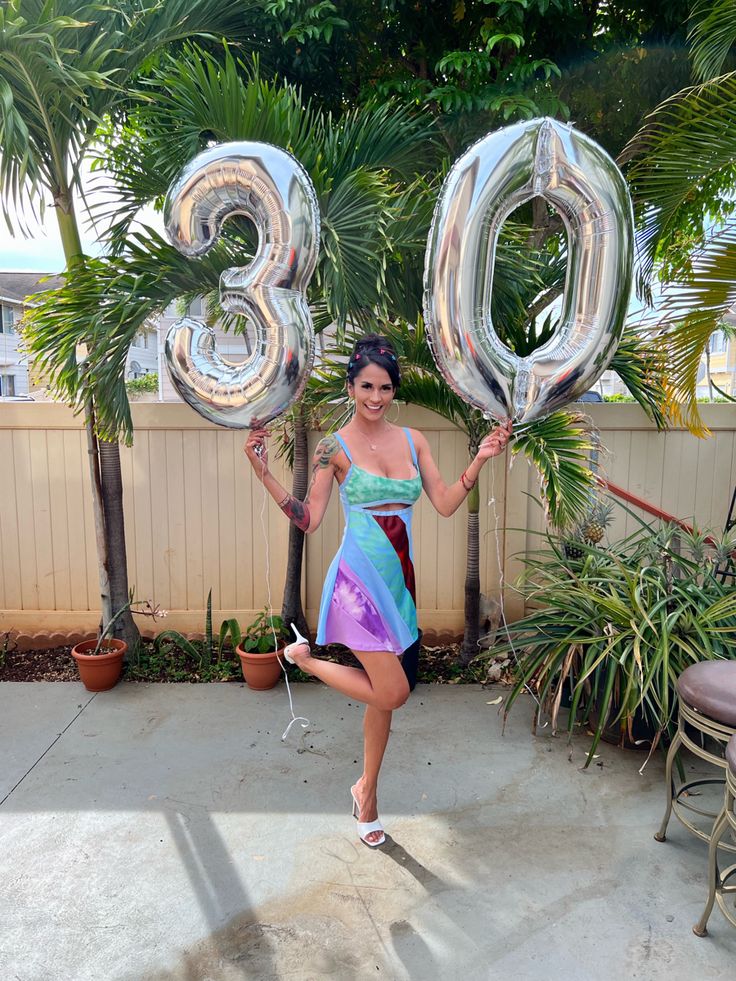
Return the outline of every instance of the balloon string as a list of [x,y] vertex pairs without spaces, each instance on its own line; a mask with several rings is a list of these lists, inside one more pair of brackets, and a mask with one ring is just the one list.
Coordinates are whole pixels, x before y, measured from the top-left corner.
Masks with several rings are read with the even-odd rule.
[[[510,648],[518,669],[523,670],[508,627],[505,611],[504,599],[505,577],[500,547],[499,518],[496,502],[495,489],[495,477],[496,469],[492,462],[491,467],[491,496],[488,502],[488,506],[492,506],[497,561],[499,573],[499,594],[500,620],[503,624]],[[524,687],[533,698],[541,713],[541,704],[536,694],[528,684],[524,681]],[[513,459],[509,458],[509,470]]]
[[[264,539],[266,560],[266,573],[267,603],[273,638],[274,650],[278,651],[278,641],[273,621],[273,613],[271,587],[270,549],[265,520],[265,512],[267,496],[265,485],[262,480],[263,495],[260,513],[260,520]],[[282,735],[281,740],[285,741],[293,725],[297,722],[301,722],[302,728],[306,729],[311,723],[306,717],[295,717],[292,695],[286,668],[281,657],[277,657],[286,683],[291,719]],[[262,460],[262,477],[265,477],[265,464]]]

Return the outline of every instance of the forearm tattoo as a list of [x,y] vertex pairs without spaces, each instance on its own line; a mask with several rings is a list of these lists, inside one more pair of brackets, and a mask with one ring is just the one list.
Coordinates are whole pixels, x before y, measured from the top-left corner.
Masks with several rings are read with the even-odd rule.
[[286,497],[279,505],[280,508],[293,523],[304,532],[308,530],[310,522],[310,514],[308,505],[306,501],[302,502],[298,500],[288,493]]

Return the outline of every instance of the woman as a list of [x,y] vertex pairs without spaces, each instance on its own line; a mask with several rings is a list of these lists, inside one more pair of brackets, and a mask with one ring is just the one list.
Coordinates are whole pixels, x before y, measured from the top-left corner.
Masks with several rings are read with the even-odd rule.
[[284,513],[304,532],[315,532],[325,513],[336,480],[347,519],[344,539],[326,577],[319,617],[317,644],[339,643],[351,648],[364,670],[315,659],[307,643],[296,643],[286,649],[292,662],[346,696],[365,703],[363,774],[351,790],[360,839],[372,848],[386,841],[377,810],[378,776],[389,735],[393,710],[404,704],[410,691],[399,657],[417,638],[416,607],[411,542],[411,511],[423,488],[438,513],[449,517],[459,508],[474,485],[486,460],[502,453],[511,434],[511,422],[497,428],[483,440],[477,454],[457,481],[448,486],[440,476],[423,433],[391,425],[385,418],[401,383],[397,359],[389,341],[378,335],[368,335],[357,343],[347,367],[347,391],[354,404],[354,415],[346,427],[320,440],[313,458],[313,476],[305,502],[294,499],[269,472],[264,429],[252,430],[243,448],[259,479]]

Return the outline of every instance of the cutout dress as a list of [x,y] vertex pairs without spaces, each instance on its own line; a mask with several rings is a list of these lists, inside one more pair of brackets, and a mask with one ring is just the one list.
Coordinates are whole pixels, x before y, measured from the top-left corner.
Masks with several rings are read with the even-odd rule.
[[[400,656],[417,639],[416,596],[411,529],[413,506],[421,495],[422,485],[415,448],[409,430],[404,428],[417,475],[409,479],[397,479],[373,474],[354,464],[344,440],[337,433],[337,438],[350,463],[348,473],[339,490],[345,517],[345,529],[341,545],[328,571],[322,594],[317,635],[317,644],[339,643],[358,651],[390,651]],[[388,504],[405,504],[402,510],[380,510]]]

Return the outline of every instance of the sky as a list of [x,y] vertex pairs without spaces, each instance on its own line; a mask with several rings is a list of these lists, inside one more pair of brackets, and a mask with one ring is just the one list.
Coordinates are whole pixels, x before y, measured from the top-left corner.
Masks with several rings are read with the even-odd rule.
[[[5,227],[0,248],[0,270],[29,271],[51,273],[58,273],[64,268],[63,252],[53,212],[47,215],[44,225],[32,228],[33,238],[24,238],[17,232],[14,238]],[[84,251],[90,253],[95,252],[92,239],[88,234],[83,241]]]
[[[9,210],[13,218],[14,234],[10,232],[0,215],[0,271],[26,271],[50,273],[58,273],[63,270],[65,262],[54,209],[47,205],[43,222],[39,224],[29,215],[25,219],[32,237],[25,237],[19,229],[15,211],[10,204]],[[92,228],[82,199],[77,194],[76,205],[84,253],[90,255],[99,255],[101,250],[97,243],[99,232]],[[83,185],[92,211],[101,204],[113,200],[110,191],[101,191],[100,186],[106,179],[104,172],[98,171],[91,177],[88,170],[83,175]],[[147,209],[140,217],[150,226],[162,231],[163,225],[161,218],[151,210]]]

